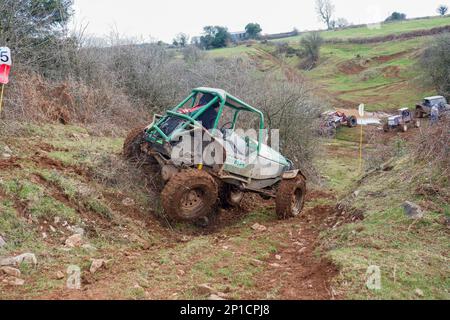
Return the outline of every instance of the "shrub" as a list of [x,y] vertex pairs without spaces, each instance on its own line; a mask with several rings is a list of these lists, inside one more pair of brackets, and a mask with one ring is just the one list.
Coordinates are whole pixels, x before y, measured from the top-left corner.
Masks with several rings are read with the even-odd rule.
[[300,46],[301,44],[301,52],[300,56],[304,59],[302,60],[301,67],[308,70],[314,68],[317,64],[319,60],[320,56],[320,50],[322,45],[324,41],[318,32],[312,32],[301,39]]

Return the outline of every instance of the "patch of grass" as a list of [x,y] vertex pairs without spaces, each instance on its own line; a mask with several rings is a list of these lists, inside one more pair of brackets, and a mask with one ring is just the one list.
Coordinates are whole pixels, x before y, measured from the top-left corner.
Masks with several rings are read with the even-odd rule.
[[[366,218],[361,224],[363,231],[355,234],[352,226],[340,229],[335,235],[338,239],[336,244],[341,248],[330,251],[329,256],[342,267],[340,281],[348,282],[346,288],[348,297],[358,299],[419,299],[414,290],[419,289],[423,291],[425,299],[449,299],[448,257],[447,253],[450,248],[444,226],[434,223],[432,217],[414,226],[412,233],[407,231],[411,222],[406,219],[402,210],[395,208],[373,214]],[[382,274],[381,282],[382,286],[381,290],[369,290],[365,285],[367,280],[366,273],[368,266],[380,266]]]
[[244,54],[254,53],[255,49],[251,47],[247,47],[246,45],[242,45],[238,46],[231,47],[216,49],[207,51],[208,56],[216,58],[230,58],[234,57],[241,56]]
[[[361,137],[360,138],[361,131],[360,133],[360,128],[359,126],[355,128],[342,127],[337,130],[336,140],[337,139],[338,140],[350,142],[354,143],[358,143],[358,145],[359,145]],[[364,131],[366,131],[365,127],[363,133],[363,139],[364,139]],[[365,142],[367,141],[362,140]]]
[[78,160],[82,161],[86,161],[86,156],[79,157],[79,154],[74,152],[67,152],[55,151],[50,153],[49,152],[49,157],[62,162],[65,165],[75,165],[80,162]]
[[[328,187],[329,187],[336,191],[338,195],[342,195],[349,191],[349,190],[360,174],[359,170],[359,157],[357,153],[357,145],[346,141],[336,140],[329,146],[333,148],[325,155],[316,161],[317,166],[324,177]],[[344,150],[342,153],[334,154],[336,146]]]
[[80,219],[76,212],[73,208],[67,206],[55,199],[49,196],[44,195],[41,199],[34,204],[29,207],[29,210],[33,217],[40,219],[51,220],[55,218],[55,217],[59,217],[71,223],[79,223]]
[[146,296],[144,288],[135,286],[137,287],[129,288],[125,291],[125,295],[126,299],[137,300],[143,300],[147,297]]
[[4,251],[8,252],[22,249],[23,248],[28,248],[31,246],[35,247],[40,245],[40,241],[35,240],[39,237],[29,224],[21,217],[15,209],[12,202],[8,200],[0,201],[0,233],[7,243],[6,247],[0,248],[0,253]]
[[78,189],[76,185],[71,181],[60,174],[56,171],[40,170],[42,171],[39,171],[40,176],[46,180],[47,181],[55,184],[63,191],[64,195],[66,195],[69,200],[74,201],[75,201],[78,195]]
[[[440,221],[443,215],[432,211],[426,212],[425,218],[415,222],[406,217],[401,205],[406,199],[420,204],[420,199],[414,195],[415,185],[422,183],[418,180],[409,180],[407,172],[417,170],[412,168],[407,154],[397,160],[392,171],[380,173],[366,180],[358,188],[360,195],[351,201],[351,206],[364,212],[365,218],[362,222],[344,225],[336,229],[325,231],[322,236],[324,247],[332,249],[327,253],[332,261],[341,267],[341,271],[336,280],[336,286],[345,293],[348,299],[449,299],[450,280],[448,276],[449,246],[447,229]],[[381,290],[369,290],[366,285],[368,278],[366,273],[369,266],[378,266],[381,271]],[[418,288],[425,294],[422,298],[416,294]]]
[[99,193],[92,188],[75,180],[62,175],[56,171],[49,171],[45,170],[40,172],[40,175],[46,180],[56,185],[64,194],[71,201],[87,210],[94,212],[105,218],[110,220],[113,218],[113,214],[110,208],[104,204]]
[[21,181],[17,179],[5,181],[0,185],[9,196],[17,198],[21,202],[26,203],[27,211],[35,218],[40,219],[51,220],[57,216],[68,221],[68,222],[75,223],[79,222],[79,217],[74,209],[67,206],[51,196],[45,193],[45,190],[39,185],[26,181]]
[[255,223],[262,223],[276,220],[278,219],[274,210],[273,209],[275,208],[266,207],[252,212],[245,216],[244,220],[243,221],[244,224],[248,224],[250,228],[250,226]]
[[84,203],[85,207],[89,210],[94,212],[107,219],[110,220],[114,217],[113,216],[111,209],[100,201],[100,200],[93,198],[88,198]]

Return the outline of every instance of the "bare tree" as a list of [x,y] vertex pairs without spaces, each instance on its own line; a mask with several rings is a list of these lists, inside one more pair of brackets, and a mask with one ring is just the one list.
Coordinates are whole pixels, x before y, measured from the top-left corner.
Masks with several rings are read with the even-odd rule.
[[448,10],[448,6],[444,5],[440,5],[437,9],[437,11],[441,16],[445,16],[447,14]]
[[173,40],[173,45],[182,47],[183,48],[187,46],[189,42],[190,37],[186,34],[182,33],[179,33]]
[[336,21],[336,27],[339,28],[344,28],[349,26],[350,24],[348,20],[344,18],[338,18]]
[[316,0],[316,11],[319,18],[322,21],[326,24],[328,29],[332,29],[332,21],[333,15],[335,11],[335,7],[330,0]]

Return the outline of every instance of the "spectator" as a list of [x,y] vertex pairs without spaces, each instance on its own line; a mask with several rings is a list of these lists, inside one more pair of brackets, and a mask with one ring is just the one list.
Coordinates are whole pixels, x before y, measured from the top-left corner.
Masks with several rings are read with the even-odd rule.
[[434,125],[439,121],[439,109],[437,105],[434,105],[431,109],[431,124]]

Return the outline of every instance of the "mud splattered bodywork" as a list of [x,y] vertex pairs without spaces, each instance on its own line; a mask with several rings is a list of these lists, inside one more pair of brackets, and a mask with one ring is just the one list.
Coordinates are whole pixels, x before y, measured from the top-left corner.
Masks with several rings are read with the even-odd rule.
[[[123,152],[130,158],[147,157],[159,164],[162,169],[162,176],[170,190],[163,191],[162,197],[171,201],[162,201],[167,204],[165,211],[179,220],[192,220],[205,216],[204,203],[211,209],[215,206],[208,200],[216,194],[217,186],[202,177],[201,187],[189,186],[185,197],[173,197],[173,192],[184,188],[195,180],[195,171],[203,171],[215,179],[217,184],[232,186],[220,189],[235,193],[254,192],[266,197],[279,198],[285,196],[282,212],[282,218],[298,215],[303,207],[302,197],[306,191],[305,178],[299,170],[295,170],[292,162],[267,145],[268,133],[265,129],[264,116],[262,112],[220,89],[197,88],[177,106],[162,116],[156,115],[153,122],[136,136],[135,131],[131,133]],[[277,191],[284,180],[295,180],[300,177],[299,183],[293,183],[286,195]],[[190,208],[186,212],[174,209],[184,205]],[[184,181],[177,187],[173,185],[173,181]],[[250,123],[257,123],[257,129],[251,128]],[[140,155],[130,155],[130,150],[133,150]]]

